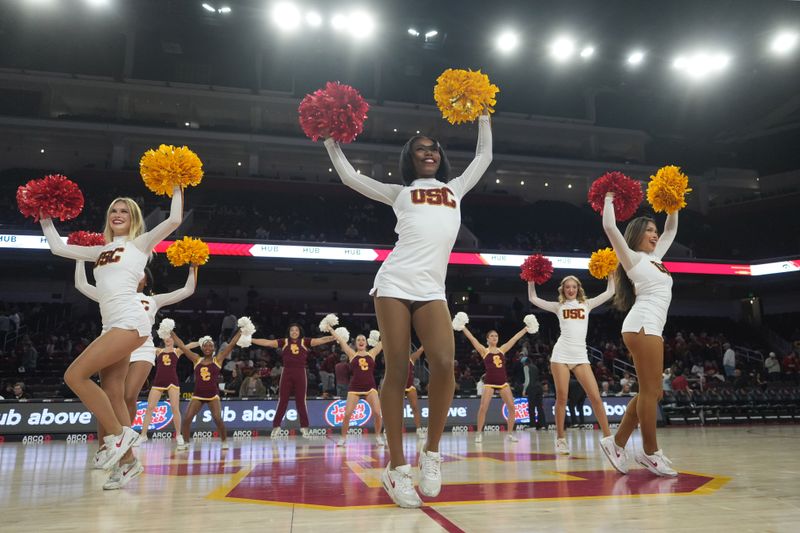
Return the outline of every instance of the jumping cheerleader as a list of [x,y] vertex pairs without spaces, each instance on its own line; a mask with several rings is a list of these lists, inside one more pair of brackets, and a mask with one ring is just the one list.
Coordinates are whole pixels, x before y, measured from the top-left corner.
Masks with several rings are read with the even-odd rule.
[[677,211],[667,216],[663,234],[660,239],[654,219],[647,217],[638,217],[629,222],[623,236],[616,225],[612,192],[605,196],[603,216],[603,227],[620,262],[616,275],[615,307],[627,314],[622,326],[623,340],[633,359],[639,383],[639,392],[628,404],[623,418],[615,435],[601,440],[602,448],[618,471],[624,474],[628,469],[625,445],[638,424],[642,432],[643,450],[635,454],[635,461],[658,476],[677,476],[677,472],[671,467],[671,463],[658,446],[656,434],[656,423],[658,404],[663,393],[661,385],[664,353],[662,333],[671,299],[673,282],[670,274],[660,261],[669,249],[677,233],[678,221]]
[[407,376],[412,326],[425,348],[430,369],[428,439],[420,454],[419,490],[427,497],[437,497],[441,488],[441,458],[439,444],[455,389],[454,366],[454,337],[445,292],[445,280],[448,260],[460,228],[462,199],[478,182],[492,160],[492,144],[489,116],[484,114],[479,120],[479,132],[475,158],[461,176],[451,180],[449,163],[442,148],[436,140],[423,136],[412,137],[403,148],[400,158],[400,172],[404,185],[383,183],[356,172],[334,140],[329,137],[325,142],[327,151],[343,183],[369,198],[392,206],[397,218],[398,240],[386,261],[381,265],[370,293],[373,297],[386,360],[386,371],[381,395],[390,459],[382,475],[382,484],[394,502],[401,507],[418,508],[422,503],[415,489],[410,465],[406,461],[402,444],[404,392]]
[[316,338],[303,337],[303,330],[299,324],[295,323],[289,326],[286,338],[274,340],[268,339],[252,339],[252,344],[265,347],[281,350],[283,366],[279,387],[279,400],[271,434],[273,438],[277,436],[290,399],[293,395],[300,419],[302,436],[307,437],[309,421],[306,403],[307,385],[307,362],[310,349],[314,347],[336,341],[334,335]]
[[529,301],[534,305],[557,315],[560,327],[560,335],[552,350],[550,366],[556,389],[556,397],[555,412],[557,435],[555,446],[556,453],[566,455],[570,454],[565,435],[565,421],[570,375],[571,371],[588,396],[604,438],[611,435],[605,410],[596,380],[588,360],[586,341],[590,311],[614,297],[614,283],[613,276],[609,276],[607,289],[595,298],[587,299],[581,283],[575,276],[567,276],[561,282],[558,289],[558,302],[545,301],[537,296],[534,283],[528,282]]
[[186,448],[190,439],[190,430],[193,419],[201,410],[203,405],[207,405],[217,428],[218,433],[221,439],[223,450],[228,448],[227,435],[221,412],[221,403],[219,395],[219,380],[223,363],[231,354],[241,334],[238,330],[233,337],[219,354],[215,354],[215,348],[214,341],[208,336],[201,338],[198,342],[203,355],[199,355],[190,350],[173,331],[171,336],[183,354],[191,360],[194,366],[194,374],[195,386],[193,394],[182,420],[182,432],[185,445],[181,448]]
[[421,422],[421,416],[418,401],[418,394],[414,382],[414,366],[416,362],[421,356],[425,349],[421,345],[420,348],[414,352],[409,357],[409,361],[408,376],[405,389],[405,395],[409,402],[413,414],[417,437],[420,440],[425,438],[425,432]]
[[[130,356],[128,371],[125,379],[124,392],[125,403],[128,407],[131,421],[135,419],[138,396],[141,389],[155,363],[156,350],[151,334],[142,346],[136,349]],[[149,268],[144,268],[144,274],[137,289],[140,302],[147,313],[152,329],[156,315],[161,308],[177,303],[189,297],[194,293],[196,286],[196,265],[190,269],[185,286],[181,289],[169,293],[152,295],[153,278]],[[98,301],[97,289],[87,282],[84,261],[76,261],[75,285],[79,292],[94,301]],[[93,459],[94,468],[99,468],[105,461],[106,450],[103,439],[107,433],[102,426],[98,426],[98,442],[103,443]],[[180,426],[180,414],[178,410],[179,394],[176,393],[173,405],[177,433]],[[146,424],[133,447],[147,440]],[[105,384],[101,382],[101,388],[105,388]]]
[[506,406],[508,414],[507,421],[508,433],[506,438],[512,442],[517,442],[518,438],[513,433],[516,418],[515,411],[514,398],[508,383],[505,362],[505,354],[510,349],[527,333],[527,328],[523,328],[504,344],[498,347],[499,336],[496,330],[489,330],[486,335],[487,346],[483,346],[473,335],[464,325],[463,332],[483,360],[486,373],[477,419],[477,433],[475,439],[475,443],[481,443],[486,414],[496,390]]
[[349,383],[344,417],[341,429],[341,438],[336,444],[343,447],[346,443],[350,419],[359,401],[363,397],[370,407],[375,420],[374,425],[377,444],[385,447],[385,442],[382,436],[382,419],[380,402],[374,375],[375,361],[383,346],[379,341],[372,349],[367,350],[367,338],[363,335],[357,335],[355,342],[355,351],[348,343],[346,339],[335,338],[348,358],[351,368],[351,378]]
[[[107,490],[119,489],[143,471],[143,467],[129,450],[138,436],[130,427],[130,413],[125,403],[124,394],[129,356],[147,340],[151,332],[151,324],[136,292],[146,264],[154,247],[181,225],[183,193],[180,187],[174,187],[169,217],[149,232],[145,232],[141,209],[131,198],[118,198],[111,202],[107,211],[104,232],[107,245],[87,247],[63,243],[50,217],[39,219],[51,250],[55,255],[95,263],[94,272],[104,332],[88,346],[71,364],[64,375],[65,382],[96,417],[100,425],[109,433],[104,440],[108,452],[105,466],[117,465],[103,488]],[[106,386],[105,391],[90,378],[98,372]]]

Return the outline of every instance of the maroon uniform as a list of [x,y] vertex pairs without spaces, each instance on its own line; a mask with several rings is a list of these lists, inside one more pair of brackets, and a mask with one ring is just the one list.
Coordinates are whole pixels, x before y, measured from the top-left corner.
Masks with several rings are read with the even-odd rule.
[[219,398],[219,379],[221,372],[221,365],[214,356],[211,362],[205,363],[202,358],[195,364],[194,369],[195,387],[192,399],[196,399],[206,401],[214,400]]
[[350,362],[351,374],[351,378],[348,390],[348,394],[365,395],[376,389],[374,374],[375,361],[370,355],[356,355]]
[[178,355],[174,352],[161,351],[156,357],[156,373],[153,384],[153,388],[164,391],[170,388],[179,388],[177,371]]
[[505,355],[501,352],[489,353],[483,359],[485,370],[484,386],[498,389],[508,386],[505,364]]
[[277,341],[282,358],[283,364],[279,387],[279,400],[273,424],[273,428],[280,426],[286,411],[290,397],[294,395],[296,406],[302,427],[308,427],[309,423],[306,402],[307,380],[306,368],[312,338],[303,337],[296,339],[284,338]]
[[410,390],[415,388],[414,383],[414,361],[409,360],[408,376],[405,391],[409,392]]

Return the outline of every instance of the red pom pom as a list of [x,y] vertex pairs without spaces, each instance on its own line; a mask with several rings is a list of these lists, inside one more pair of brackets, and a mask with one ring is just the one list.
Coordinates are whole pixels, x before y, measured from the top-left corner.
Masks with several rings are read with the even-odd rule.
[[327,82],[325,89],[320,89],[311,94],[306,95],[298,108],[300,124],[305,134],[314,141],[329,136],[341,143],[351,143],[363,130],[363,124],[367,117],[369,105],[353,87],[335,82]]
[[592,183],[588,196],[589,203],[594,210],[602,214],[606,192],[613,192],[615,196],[613,202],[617,221],[623,221],[632,217],[636,212],[644,197],[640,183],[617,171],[606,173]]
[[105,239],[103,234],[95,232],[91,232],[80,230],[81,231],[76,231],[69,234],[67,240],[67,244],[82,246],[105,246]]
[[25,216],[33,218],[35,222],[42,218],[57,218],[63,221],[73,219],[79,215],[84,205],[84,197],[77,184],[60,174],[46,176],[40,179],[32,180],[17,189],[17,201],[20,212]]
[[532,281],[538,285],[543,284],[549,280],[553,273],[553,266],[551,261],[540,254],[534,254],[525,259],[521,267],[520,278],[528,282]]

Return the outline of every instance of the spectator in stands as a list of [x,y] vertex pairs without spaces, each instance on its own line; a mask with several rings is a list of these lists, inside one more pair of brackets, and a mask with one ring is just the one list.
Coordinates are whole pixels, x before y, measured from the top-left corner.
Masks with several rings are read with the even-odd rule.
[[350,365],[346,354],[341,354],[339,363],[336,364],[334,371],[335,375],[337,396],[341,398],[346,398],[349,386],[350,372]]
[[237,325],[237,318],[234,314],[227,310],[222,322],[220,335],[218,344],[221,345],[228,339],[230,338],[233,332]]
[[26,335],[22,344],[22,349],[21,366],[25,372],[32,372],[36,370],[38,358],[38,352],[34,346],[30,338]]
[[457,390],[460,395],[471,395],[475,393],[476,383],[469,368],[465,366],[460,371],[457,382]]
[[768,358],[764,362],[764,369],[767,375],[767,380],[771,382],[772,381],[776,381],[780,378],[781,368],[780,362],[777,358],[775,352],[770,352]]
[[636,380],[631,375],[629,372],[625,371],[623,374],[623,378],[621,379],[620,380],[620,386],[625,388],[626,384],[629,388],[633,388],[633,386]]
[[627,384],[622,386],[621,390],[617,394],[617,396],[633,396],[630,385]]
[[662,374],[662,387],[663,391],[667,392],[672,390],[672,385],[673,375],[671,367],[667,367]]
[[5,341],[12,328],[11,320],[6,314],[4,309],[0,309],[0,345],[5,344]]
[[723,357],[723,366],[726,378],[733,378],[736,365],[736,360],[734,351],[729,343],[724,343],[723,347],[725,351]]
[[250,369],[245,369],[244,373],[245,377],[239,390],[239,397],[262,397],[266,395],[266,389],[259,376]]
[[608,381],[605,381],[601,383],[601,397],[606,397],[611,395],[610,386]]
[[18,400],[30,398],[25,389],[25,384],[22,382],[16,382],[13,387],[13,391],[14,399]]
[[795,351],[791,351],[783,358],[782,365],[783,372],[787,379],[791,381],[797,382],[798,375],[798,371],[800,366],[800,362],[794,352]]
[[736,368],[734,372],[733,381],[733,386],[737,389],[742,389],[746,388],[750,386],[750,380],[748,375],[744,374],[740,369]]
[[683,370],[678,370],[678,375],[673,379],[671,384],[672,386],[672,390],[677,391],[684,391],[689,390],[689,382],[683,374]]
[[597,364],[595,371],[595,375],[598,383],[601,383],[610,379],[612,374],[601,360]]

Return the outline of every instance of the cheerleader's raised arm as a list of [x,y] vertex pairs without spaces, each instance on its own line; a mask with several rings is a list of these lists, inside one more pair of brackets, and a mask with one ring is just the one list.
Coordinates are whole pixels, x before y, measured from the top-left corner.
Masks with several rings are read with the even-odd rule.
[[491,131],[490,118],[488,114],[484,114],[479,117],[479,130],[475,156],[462,175],[450,181],[447,185],[461,198],[477,184],[491,163],[493,158],[492,134]]

